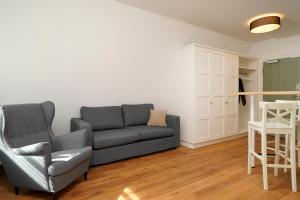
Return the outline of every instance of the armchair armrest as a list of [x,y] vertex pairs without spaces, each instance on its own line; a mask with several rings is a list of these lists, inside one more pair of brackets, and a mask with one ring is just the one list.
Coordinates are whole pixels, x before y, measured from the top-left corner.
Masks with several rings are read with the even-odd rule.
[[[7,173],[12,175],[12,178],[10,179],[15,186],[24,187],[30,186],[36,188],[40,188],[40,190],[44,190],[49,191],[48,178],[49,180],[48,173],[48,168],[51,163],[51,151],[50,144],[46,142],[42,142],[17,148],[10,148],[10,150],[6,151],[6,156],[11,157],[11,156],[14,158],[5,159],[6,163],[2,163],[7,169]],[[32,185],[32,181],[38,179],[38,185]],[[28,174],[27,178],[23,175],[24,173]],[[15,165],[19,167],[10,167]]]
[[60,151],[65,150],[82,148],[86,146],[87,146],[88,134],[88,130],[84,129],[82,130],[80,130],[69,133],[63,135],[55,136],[54,139],[54,151]]
[[48,154],[50,154],[50,145],[46,142],[40,142],[42,143],[38,143],[21,147],[17,148],[12,148],[12,150],[15,154],[19,155],[28,156],[40,156]]
[[72,118],[71,121],[71,131],[75,131],[85,129],[89,130],[88,131],[88,138],[87,142],[88,146],[92,146],[92,125],[89,123],[79,118]]
[[170,128],[174,129],[175,133],[175,145],[176,147],[179,146],[180,142],[180,118],[179,116],[171,115],[167,115],[166,118],[167,123],[167,127]]

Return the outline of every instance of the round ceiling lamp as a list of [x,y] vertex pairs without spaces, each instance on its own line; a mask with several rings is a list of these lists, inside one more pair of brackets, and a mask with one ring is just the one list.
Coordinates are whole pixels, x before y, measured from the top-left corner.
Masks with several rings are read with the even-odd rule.
[[250,24],[250,32],[253,33],[264,33],[276,30],[277,29],[280,27],[280,17],[278,16],[266,16],[253,20]]

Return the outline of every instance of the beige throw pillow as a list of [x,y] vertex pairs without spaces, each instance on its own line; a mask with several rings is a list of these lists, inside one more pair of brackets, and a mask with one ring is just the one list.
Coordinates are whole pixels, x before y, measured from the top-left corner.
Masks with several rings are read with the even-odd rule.
[[167,126],[166,121],[166,116],[167,112],[166,111],[154,110],[151,109],[150,112],[150,118],[147,124],[149,126],[165,127]]

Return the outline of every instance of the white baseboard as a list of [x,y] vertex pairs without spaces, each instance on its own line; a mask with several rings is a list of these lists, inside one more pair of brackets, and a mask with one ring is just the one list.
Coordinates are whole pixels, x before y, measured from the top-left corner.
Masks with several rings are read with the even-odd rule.
[[191,143],[184,141],[180,141],[180,144],[183,146],[193,149],[205,146],[214,144],[223,142],[235,139],[242,137],[247,136],[247,133],[243,132],[243,133],[231,136],[229,136],[227,137],[214,140],[208,141],[197,143]]
[[184,141],[181,140],[180,143],[180,145],[190,148],[193,148],[191,149],[195,148],[194,145],[194,144]]

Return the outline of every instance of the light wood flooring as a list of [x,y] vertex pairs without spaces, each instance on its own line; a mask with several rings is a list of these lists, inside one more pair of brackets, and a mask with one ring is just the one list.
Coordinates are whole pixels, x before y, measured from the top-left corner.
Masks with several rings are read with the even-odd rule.
[[[290,173],[284,174],[281,169],[278,177],[273,177],[273,170],[269,169],[269,191],[264,191],[262,187],[261,169],[260,166],[254,167],[252,175],[247,175],[247,137],[192,150],[184,147],[180,147],[176,149],[101,166],[90,168],[88,181],[79,180],[59,193],[59,199],[63,200],[74,199],[109,200],[151,200],[155,199],[162,200],[194,200],[205,199],[210,200],[243,199],[257,199],[261,200],[265,199],[276,200],[300,199],[300,192],[296,193],[291,192]],[[9,184],[5,174],[1,168],[0,173],[0,199],[3,200],[47,199],[51,199],[51,195],[47,193],[32,191],[23,189],[17,197],[13,192],[13,188]],[[300,191],[300,167],[298,170],[298,190]]]

